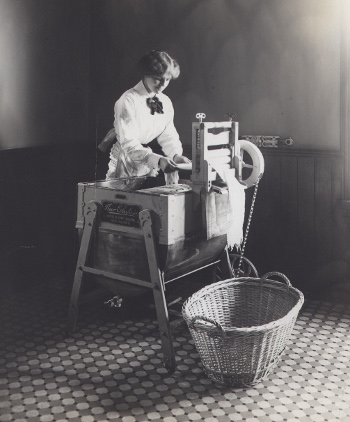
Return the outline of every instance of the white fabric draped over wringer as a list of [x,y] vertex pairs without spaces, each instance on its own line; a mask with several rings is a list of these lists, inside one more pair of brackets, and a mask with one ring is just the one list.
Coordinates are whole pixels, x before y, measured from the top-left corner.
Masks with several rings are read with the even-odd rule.
[[[243,240],[243,229],[245,213],[245,188],[235,177],[235,168],[224,168],[227,166],[220,166],[218,161],[213,168],[219,175],[226,184],[228,188],[230,211],[228,214],[227,225],[227,244],[230,249],[236,247],[239,251]],[[214,164],[212,160],[210,164]]]

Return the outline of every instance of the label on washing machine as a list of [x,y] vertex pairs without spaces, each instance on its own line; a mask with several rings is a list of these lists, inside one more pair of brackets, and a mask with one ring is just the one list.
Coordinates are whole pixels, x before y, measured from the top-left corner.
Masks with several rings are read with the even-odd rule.
[[107,222],[108,222],[124,226],[140,228],[139,213],[142,208],[138,205],[104,201],[102,203],[103,208],[101,220]]

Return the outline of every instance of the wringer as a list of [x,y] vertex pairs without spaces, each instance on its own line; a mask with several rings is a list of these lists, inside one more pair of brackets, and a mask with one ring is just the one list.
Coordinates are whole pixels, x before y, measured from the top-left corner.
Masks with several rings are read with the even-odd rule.
[[[234,277],[228,245],[241,244],[244,213],[244,202],[239,205],[235,195],[249,187],[257,185],[264,172],[264,161],[259,148],[248,141],[238,139],[238,123],[230,116],[230,121],[216,122],[202,122],[206,115],[197,113],[198,122],[192,123],[192,162],[189,169],[184,165],[179,165],[179,172],[189,176],[179,180],[179,184],[163,185],[163,179],[155,177],[137,177],[78,183],[78,191],[76,227],[80,236],[80,246],[67,319],[67,329],[70,334],[75,330],[79,306],[84,301],[82,286],[88,273],[94,275],[97,282],[116,295],[125,296],[137,296],[151,290],[153,294],[166,369],[172,374],[176,366],[165,291],[167,284],[205,268],[218,268],[223,279]],[[250,156],[250,163],[245,162],[245,155]],[[250,174],[245,178],[245,170]],[[242,251],[246,240],[245,235]],[[241,252],[240,265],[243,256]]]

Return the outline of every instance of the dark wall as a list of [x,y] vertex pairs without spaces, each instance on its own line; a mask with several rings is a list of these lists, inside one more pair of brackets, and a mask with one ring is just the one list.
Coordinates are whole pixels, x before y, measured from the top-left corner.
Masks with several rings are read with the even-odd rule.
[[87,141],[88,92],[89,9],[87,0],[68,1],[44,0],[1,0],[0,5],[0,59],[1,63],[0,78],[0,148],[17,148],[40,145],[58,144]]
[[52,277],[72,270],[76,257],[76,234],[75,230],[76,186],[80,180],[92,180],[94,166],[93,151],[83,150],[83,144],[54,145],[3,150],[0,154],[1,212],[0,227],[0,269],[1,273],[0,288],[2,283],[22,280],[24,284],[30,284],[35,281],[47,281]]
[[0,179],[1,201],[0,234],[0,266],[2,277],[1,281],[22,279],[27,284],[34,280],[45,279],[69,263],[73,257],[75,236],[75,205],[76,182],[93,177],[94,161],[94,149],[88,148],[89,26],[89,2],[85,0],[0,0]]
[[182,72],[179,79],[171,83],[166,92],[173,99],[175,110],[175,122],[184,143],[190,144],[191,124],[197,112],[205,112],[209,121],[225,120],[225,113],[236,112],[241,134],[292,136],[299,148],[328,149],[340,150],[339,112],[340,102],[340,43],[341,19],[340,0],[295,0],[291,1],[269,0],[150,0],[146,1],[132,0],[93,0],[92,4],[91,39],[91,63],[94,113],[99,136],[113,124],[113,104],[120,94],[138,82],[135,64],[141,55],[153,49],[165,49],[179,61]]

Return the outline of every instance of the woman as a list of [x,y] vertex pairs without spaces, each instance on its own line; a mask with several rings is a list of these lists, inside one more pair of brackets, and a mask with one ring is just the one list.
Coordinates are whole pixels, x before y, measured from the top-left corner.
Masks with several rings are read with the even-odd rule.
[[[153,51],[141,58],[138,64],[138,68],[142,76],[142,80],[134,87],[125,92],[115,104],[114,113],[114,130],[110,131],[100,146],[100,150],[106,149],[106,145],[116,137],[117,141],[111,149],[109,167],[106,178],[113,178],[137,176],[156,176],[160,168],[165,174],[167,184],[176,182],[177,171],[176,173],[177,164],[190,163],[189,159],[183,156],[182,144],[173,123],[174,113],[172,102],[163,92],[171,80],[179,77],[180,69],[178,63],[165,52],[159,51]],[[164,155],[155,152],[147,145],[156,141],[158,142]]]

